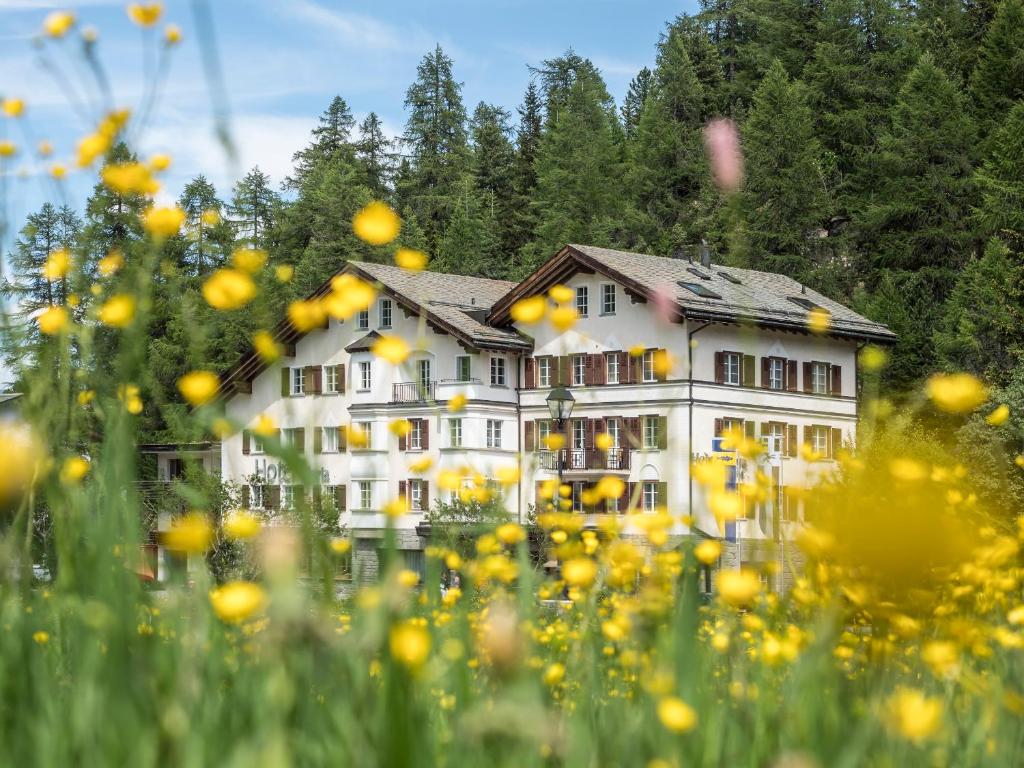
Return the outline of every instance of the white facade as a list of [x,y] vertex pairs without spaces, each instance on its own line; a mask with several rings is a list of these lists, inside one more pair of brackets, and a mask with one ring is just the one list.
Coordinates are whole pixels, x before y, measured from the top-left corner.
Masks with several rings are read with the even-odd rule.
[[[802,513],[781,489],[805,486],[834,465],[830,455],[854,442],[857,411],[856,334],[818,335],[769,323],[710,322],[688,316],[597,270],[570,270],[557,281],[573,290],[581,316],[571,329],[559,333],[549,322],[523,326],[498,318],[509,337],[528,340],[517,348],[488,348],[489,340],[473,343],[428,321],[430,307],[412,312],[388,284],[394,268],[377,268],[382,290],[365,316],[330,324],[299,337],[289,355],[251,379],[251,393],[232,394],[225,405],[229,419],[250,431],[264,415],[273,420],[284,442],[302,440],[302,453],[319,474],[322,492],[337,503],[341,524],[350,530],[368,558],[384,525],[383,507],[404,493],[409,508],[396,521],[404,547],[413,552],[425,543],[414,531],[439,495],[438,472],[453,470],[494,478],[501,468],[519,464],[520,481],[503,496],[508,510],[523,522],[538,499],[538,484],[555,478],[561,462],[563,483],[572,484],[575,508],[594,521],[609,510],[584,508],[579,499],[587,486],[609,473],[626,481],[631,502],[644,511],[666,506],[674,515],[692,514],[696,531],[679,524],[674,532],[753,541],[786,539]],[[689,470],[692,463],[710,458],[714,438],[734,423],[755,436],[779,435],[762,467],[779,492],[731,530],[720,530]],[[222,477],[251,486],[250,505],[286,506],[296,491],[280,464],[261,453],[258,438],[245,431],[223,441]],[[545,399],[562,374],[575,399],[564,452],[546,451],[542,436],[551,428]],[[372,355],[366,336],[372,332],[400,336],[416,351],[398,367]],[[807,462],[796,448],[805,441],[819,446],[824,459]],[[415,432],[400,439],[388,427],[401,418],[411,421]],[[493,290],[466,314],[476,319],[495,302]],[[606,452],[595,447],[596,434],[606,430],[618,446]],[[498,303],[530,295],[532,276]],[[354,445],[352,426],[361,427],[370,438],[367,446]],[[651,356],[668,353],[668,372],[655,371]],[[755,469],[740,459],[736,480],[750,479]],[[465,396],[465,407],[453,413],[448,406],[455,395]],[[624,497],[617,513],[631,505]]]

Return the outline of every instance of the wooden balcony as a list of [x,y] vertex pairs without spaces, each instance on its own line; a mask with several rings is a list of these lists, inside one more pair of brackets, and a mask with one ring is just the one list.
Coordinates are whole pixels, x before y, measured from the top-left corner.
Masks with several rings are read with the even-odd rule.
[[435,381],[431,380],[430,381],[402,382],[392,384],[392,390],[391,403],[423,403],[435,400]]
[[564,449],[556,452],[550,451],[541,451],[538,458],[541,467],[552,472],[558,472],[560,467],[562,472],[587,471],[618,472],[627,472],[630,468],[630,450],[623,448],[614,448],[606,451],[597,449]]

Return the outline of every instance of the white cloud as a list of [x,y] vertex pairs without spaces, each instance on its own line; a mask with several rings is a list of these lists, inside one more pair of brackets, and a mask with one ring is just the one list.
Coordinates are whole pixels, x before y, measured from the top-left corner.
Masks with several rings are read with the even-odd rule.
[[0,0],[0,11],[7,10],[32,10],[94,6],[116,5],[120,4],[121,0]]
[[340,34],[346,43],[362,47],[396,49],[408,47],[408,43],[397,29],[375,19],[361,14],[330,9],[310,0],[294,0],[288,6],[288,13],[301,17],[315,25]]

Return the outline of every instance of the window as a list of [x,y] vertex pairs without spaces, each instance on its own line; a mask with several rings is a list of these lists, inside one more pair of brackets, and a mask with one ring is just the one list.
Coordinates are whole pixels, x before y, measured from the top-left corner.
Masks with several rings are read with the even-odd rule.
[[505,358],[494,356],[490,358],[490,378],[492,386],[506,386]]
[[786,431],[786,425],[781,422],[770,422],[768,427],[769,443],[768,448],[770,452],[785,453]]
[[828,364],[821,362],[813,362],[811,365],[811,391],[815,394],[828,394]]
[[300,396],[304,395],[305,389],[305,369],[301,367],[290,368],[290,391],[292,396]]
[[572,511],[576,513],[581,513],[584,511],[583,506],[582,499],[584,488],[584,484],[578,481],[572,483],[571,489]]
[[449,419],[449,439],[450,447],[454,448],[458,448],[462,447],[462,418],[455,418],[453,419]]
[[325,427],[322,433],[322,452],[327,453],[335,453],[339,451],[339,428],[335,427]]
[[552,426],[550,420],[539,420],[537,423],[537,436],[536,438],[538,447],[546,449],[547,447],[548,437],[550,436]]
[[417,361],[417,378],[421,394],[429,394],[429,390],[431,379],[431,366],[429,358]]
[[806,298],[800,297],[787,297],[789,301],[809,311],[820,312],[827,314],[831,313],[825,308]]
[[659,439],[658,428],[660,419],[656,416],[643,416],[643,447],[646,449],[658,448]]
[[379,302],[379,328],[384,329],[391,328],[392,324],[392,300],[388,298],[382,298]]
[[619,383],[619,368],[620,358],[619,353],[612,353],[606,354],[605,359],[606,372],[605,379],[606,384],[615,384]]
[[251,437],[251,443],[250,454],[263,454],[265,450],[264,447],[263,442],[259,436],[253,434]]
[[325,394],[335,394],[339,393],[338,366],[330,365],[332,366],[323,366],[323,390]]
[[620,512],[620,505],[623,497],[608,497],[606,500],[606,513],[615,514]]
[[577,355],[572,357],[572,382],[573,386],[583,386],[585,383],[585,373],[586,357],[583,355]]
[[621,447],[621,429],[619,419],[609,419],[606,423],[607,434],[608,434],[611,440],[611,448],[614,449]]
[[551,377],[552,359],[549,357],[541,357],[537,359],[538,383],[538,387],[551,387]]
[[577,311],[580,317],[586,317],[588,314],[588,307],[589,299],[587,286],[580,286],[576,288],[576,293],[575,302]]
[[407,440],[408,450],[422,450],[423,427],[424,421],[417,418],[409,421],[411,425]]
[[719,294],[698,283],[679,281],[680,286],[703,298],[718,299],[722,298]]
[[471,358],[467,355],[456,357],[456,379],[460,382],[469,382],[471,378]]
[[642,485],[642,508],[644,512],[655,512],[658,502],[658,482],[646,481]]
[[727,272],[723,271],[718,271],[718,275],[729,282],[735,284],[742,284],[741,280],[735,276]]
[[655,359],[655,350],[648,350],[643,353],[642,362],[642,378],[643,382],[652,382],[656,381],[655,367],[654,363]]
[[811,438],[813,451],[823,456],[827,455],[828,451],[828,446],[829,428],[825,426],[816,425],[811,428]]
[[572,420],[572,448],[575,450],[584,450],[586,443],[586,431],[587,421],[582,419]]
[[423,480],[414,479],[409,481],[408,485],[409,493],[408,501],[410,510],[415,511],[423,511]]
[[687,271],[692,274],[703,280],[710,280],[711,276],[703,272],[695,267],[688,267]]
[[295,505],[296,490],[296,486],[292,485],[283,485],[282,490],[281,503],[282,509],[294,509]]
[[372,448],[372,430],[373,422],[369,421],[361,421],[359,422],[353,422],[357,432],[361,437],[360,443],[362,448],[367,450]]
[[601,315],[614,315],[616,312],[616,286],[613,284],[602,284],[601,289]]
[[293,447],[298,446],[299,440],[300,429],[296,428],[281,429],[281,441],[283,446],[289,446]]
[[488,419],[486,426],[486,444],[487,448],[501,448],[502,421]]
[[264,508],[264,487],[262,484],[250,485],[250,507],[256,509]]
[[369,310],[362,310],[356,314],[356,330],[368,330],[369,326]]
[[784,386],[785,360],[778,358],[770,358],[767,367],[768,378],[767,387],[773,390],[782,390]]
[[737,418],[723,418],[721,421],[721,432],[715,436],[718,437],[722,437],[739,433],[740,434],[744,434],[744,420]]
[[372,380],[371,379],[371,361],[364,361],[359,363],[359,389],[362,391],[367,391],[371,389]]
[[359,508],[365,510],[371,509],[373,505],[372,483],[368,481],[357,481],[357,486],[359,497]]
[[741,383],[741,377],[742,357],[739,353],[727,352],[723,354],[724,374],[724,384],[739,386]]

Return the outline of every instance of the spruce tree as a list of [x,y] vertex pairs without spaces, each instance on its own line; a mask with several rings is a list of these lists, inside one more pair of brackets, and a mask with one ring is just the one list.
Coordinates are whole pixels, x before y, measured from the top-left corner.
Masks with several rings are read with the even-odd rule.
[[[490,208],[487,214],[489,219],[494,222],[495,230],[491,233],[505,252],[514,245],[513,216],[512,206],[515,195],[515,153],[511,138],[510,116],[505,109],[481,102],[475,109],[471,123],[472,153],[472,168],[476,189],[481,193],[481,202]],[[494,253],[495,258],[501,263],[483,266],[484,273],[491,275],[505,274],[506,265],[501,253]]]
[[[141,216],[150,203],[147,197],[139,193],[122,194],[110,188],[100,180],[94,187],[91,195],[86,202],[82,244],[87,258],[86,275],[96,277],[96,263],[115,250],[119,250],[130,264],[136,259],[138,246],[143,236]],[[107,156],[106,164],[137,162],[137,157],[123,144],[116,144]]]
[[750,113],[741,130],[746,160],[746,180],[741,199],[743,246],[739,261],[749,267],[779,272],[804,281],[811,281],[816,264],[815,244],[821,227],[827,216],[829,191],[825,186],[822,174],[821,148],[814,134],[813,116],[806,100],[806,88],[798,81],[790,81],[781,63],[777,61],[771,67],[755,93]]
[[621,110],[623,130],[627,139],[632,137],[639,122],[647,97],[650,92],[654,77],[652,71],[647,67],[643,67],[630,82]]
[[424,229],[432,248],[439,242],[447,222],[451,215],[462,177],[468,172],[470,159],[466,130],[466,116],[461,94],[462,85],[454,79],[451,60],[438,44],[435,50],[425,56],[417,68],[417,77],[406,93],[405,106],[409,111],[404,138],[411,157],[408,174],[402,177],[398,188],[400,204],[411,209]]
[[393,141],[386,136],[379,116],[374,112],[370,112],[359,126],[359,137],[355,144],[356,156],[365,169],[367,185],[376,199],[387,199],[390,195],[394,172],[395,159]]
[[1000,237],[1016,252],[1024,251],[1024,100],[1015,105],[1000,128],[992,137],[990,154],[976,174],[975,179],[979,194],[978,206],[975,210],[975,218],[983,235],[992,235]]
[[232,201],[228,208],[228,212],[235,227],[238,241],[254,248],[263,248],[267,245],[269,233],[273,227],[280,203],[280,198],[270,185],[270,178],[257,167],[251,170],[234,186]]
[[233,233],[229,224],[223,220],[224,205],[217,195],[215,188],[203,175],[199,175],[186,184],[177,203],[186,214],[178,261],[179,266],[188,274],[201,276],[223,263],[233,243]]
[[519,275],[522,271],[519,261],[521,250],[532,236],[536,223],[536,214],[531,204],[537,184],[536,165],[543,125],[543,108],[540,94],[535,82],[531,80],[524,95],[523,102],[517,109],[519,120],[515,140],[514,173],[514,194],[513,211],[510,221],[508,251],[509,275]]
[[481,192],[467,176],[460,184],[450,220],[431,264],[431,268],[438,271],[494,278],[505,276],[506,266],[500,258],[500,240],[497,234],[499,229],[491,192]]
[[971,93],[981,133],[985,135],[1003,120],[1015,102],[1024,97],[1024,0],[1002,0],[981,42],[977,63],[971,76]]
[[335,96],[325,112],[320,116],[318,125],[312,130],[313,138],[309,145],[295,153],[293,160],[295,164],[294,174],[286,179],[285,188],[298,189],[302,184],[303,179],[315,166],[339,153],[345,153],[351,157],[354,151],[351,141],[351,136],[355,121],[347,104],[341,96]]

